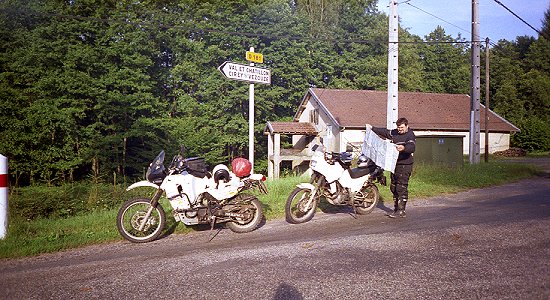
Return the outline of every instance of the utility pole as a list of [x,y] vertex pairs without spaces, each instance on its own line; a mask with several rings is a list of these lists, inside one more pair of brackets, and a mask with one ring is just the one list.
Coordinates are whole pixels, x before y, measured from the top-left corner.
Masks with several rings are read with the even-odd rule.
[[484,159],[487,164],[489,157],[489,116],[490,90],[489,81],[490,83],[489,55],[489,39],[490,38],[486,37],[485,44],[485,148]]
[[387,110],[387,129],[389,130],[397,128],[396,121],[398,117],[398,22],[397,1],[390,0],[389,32],[388,55],[388,87]]
[[472,19],[471,50],[471,91],[470,95],[471,99],[470,120],[469,143],[469,158],[470,164],[479,164],[480,160],[480,52],[479,29],[479,14],[478,12],[479,4],[478,0],[472,0]]

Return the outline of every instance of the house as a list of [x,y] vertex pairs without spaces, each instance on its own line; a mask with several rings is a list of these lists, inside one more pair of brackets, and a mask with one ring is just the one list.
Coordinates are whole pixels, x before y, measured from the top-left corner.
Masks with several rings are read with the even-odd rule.
[[[293,135],[294,157],[299,152],[298,157],[309,155],[307,146],[315,137],[331,150],[336,152],[345,151],[347,144],[360,146],[363,140],[365,131],[365,124],[381,127],[386,127],[387,91],[361,90],[346,90],[310,88],[306,93],[294,117],[294,122],[268,122],[265,132],[269,137],[273,148],[275,134],[286,134]],[[442,136],[462,139],[462,154],[469,154],[470,108],[470,96],[463,94],[444,94],[413,92],[399,92],[399,108],[398,113],[400,117],[406,117],[417,138]],[[489,153],[508,149],[510,144],[510,135],[516,132],[520,132],[518,128],[492,111],[488,110],[489,121],[488,125],[489,135]],[[480,111],[480,142],[481,153],[485,152],[485,107],[481,104]],[[270,165],[277,165],[281,160],[292,160],[291,157],[280,156],[273,160],[275,150],[269,149],[271,154],[269,159]],[[309,123],[307,132],[298,132],[292,126],[304,126],[305,123]]]

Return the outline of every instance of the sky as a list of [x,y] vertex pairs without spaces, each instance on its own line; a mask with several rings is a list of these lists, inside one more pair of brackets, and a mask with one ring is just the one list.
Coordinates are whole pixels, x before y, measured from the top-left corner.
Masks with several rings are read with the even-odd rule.
[[[411,33],[423,37],[433,31],[438,25],[442,26],[447,34],[456,38],[460,32],[462,37],[470,41],[472,28],[472,0],[409,0],[398,0],[398,12],[401,27],[405,28]],[[487,37],[494,43],[501,39],[513,41],[519,36],[527,35],[537,38],[538,33],[500,5],[494,0],[478,0],[479,5],[478,9],[479,15],[479,31],[482,41]],[[497,0],[537,30],[541,29],[545,11],[550,7],[550,0]],[[389,0],[379,0],[378,5],[379,10],[389,15]]]

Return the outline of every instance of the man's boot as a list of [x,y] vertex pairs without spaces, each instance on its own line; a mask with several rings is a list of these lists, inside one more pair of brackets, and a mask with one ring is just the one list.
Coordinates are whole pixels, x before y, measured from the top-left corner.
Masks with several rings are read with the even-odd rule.
[[401,204],[399,210],[398,208],[398,213],[400,217],[405,218],[406,216],[405,210],[407,202],[407,199],[403,199],[400,203]]
[[396,218],[398,216],[399,208],[399,201],[396,199],[394,199],[394,210],[386,215],[391,218]]

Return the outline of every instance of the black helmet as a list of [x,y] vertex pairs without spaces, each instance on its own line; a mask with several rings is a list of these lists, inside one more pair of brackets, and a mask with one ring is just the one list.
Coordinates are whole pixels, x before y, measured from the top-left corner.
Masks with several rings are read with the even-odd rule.
[[217,185],[221,182],[226,183],[230,181],[230,177],[229,170],[226,165],[219,165],[214,168],[213,173],[214,181],[216,184]]
[[371,160],[365,155],[360,155],[358,159],[358,167],[368,167],[370,163]]

